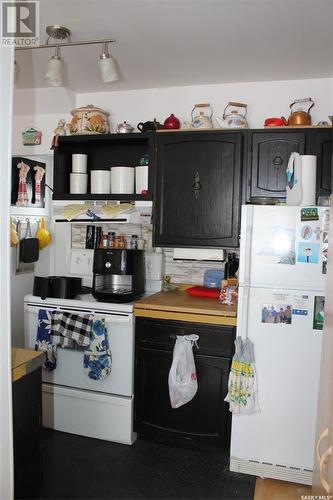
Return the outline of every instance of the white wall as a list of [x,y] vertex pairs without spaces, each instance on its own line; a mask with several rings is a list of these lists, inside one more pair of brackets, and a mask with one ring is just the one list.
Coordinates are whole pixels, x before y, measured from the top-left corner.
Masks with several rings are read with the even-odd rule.
[[333,79],[312,79],[308,80],[259,82],[163,88],[116,92],[78,94],[76,101],[78,106],[92,103],[110,112],[110,120],[114,131],[117,124],[125,120],[133,125],[137,125],[141,121],[151,120],[155,117],[162,122],[173,112],[182,122],[190,119],[193,103],[208,102],[213,108],[214,114],[221,117],[225,106],[230,101],[244,102],[248,104],[248,123],[250,128],[261,128],[266,117],[283,115],[288,118],[290,112],[289,105],[295,98],[312,97],[315,103],[311,113],[313,125],[322,120],[328,121],[327,115],[331,114],[333,99]]
[[11,357],[11,334],[10,311],[10,273],[9,228],[10,184],[11,156],[12,99],[14,50],[0,45],[0,65],[1,69],[0,90],[0,107],[1,111],[0,122],[0,182],[1,190],[0,205],[1,209],[0,228],[0,318],[1,325],[0,346],[0,498],[10,500],[13,496],[13,449],[12,426]]
[[[45,88],[43,89],[36,89],[24,90],[16,89],[14,92],[14,110],[13,133],[13,154],[18,155],[39,155],[52,154],[50,148],[55,129],[60,118],[69,118],[70,112],[75,106],[75,95],[70,91],[64,88]],[[22,141],[22,131],[26,128],[33,126],[37,128],[43,132],[41,145],[37,146],[23,146]]]
[[[75,94],[62,88],[49,88],[29,90],[14,90],[14,117],[13,150],[18,155],[28,151],[32,154],[50,154],[50,144],[59,119],[64,117],[68,123],[71,118],[70,112],[74,107],[93,104],[109,111],[112,131],[115,131],[116,125],[125,120],[135,126],[141,121],[151,120],[155,117],[161,122],[173,112],[182,122],[190,120],[193,103],[208,102],[212,105],[214,114],[221,117],[226,104],[233,100],[248,103],[248,123],[250,128],[262,128],[265,118],[273,116],[288,116],[290,112],[289,105],[295,98],[312,97],[315,103],[311,113],[313,125],[322,120],[328,121],[327,115],[331,114],[333,105],[333,78],[326,79],[262,82],[175,87],[99,93]],[[33,148],[22,145],[21,136],[22,129],[34,124],[43,131],[42,145]]]

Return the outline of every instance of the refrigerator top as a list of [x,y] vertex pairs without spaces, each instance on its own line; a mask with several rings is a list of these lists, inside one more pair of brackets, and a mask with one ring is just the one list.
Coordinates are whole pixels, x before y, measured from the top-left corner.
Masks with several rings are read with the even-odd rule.
[[329,218],[329,207],[304,207],[243,205],[242,211],[239,280],[240,286],[314,290],[325,290]]

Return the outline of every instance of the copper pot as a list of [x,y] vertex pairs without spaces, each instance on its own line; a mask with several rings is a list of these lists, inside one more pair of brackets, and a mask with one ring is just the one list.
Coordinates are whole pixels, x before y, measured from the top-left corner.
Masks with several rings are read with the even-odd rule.
[[[300,99],[296,100],[290,105],[291,113],[288,120],[288,126],[306,126],[311,125],[311,117],[309,111],[315,105],[311,98],[307,98],[305,99]],[[307,111],[304,110],[303,107],[308,107]],[[294,106],[298,106],[294,111]]]

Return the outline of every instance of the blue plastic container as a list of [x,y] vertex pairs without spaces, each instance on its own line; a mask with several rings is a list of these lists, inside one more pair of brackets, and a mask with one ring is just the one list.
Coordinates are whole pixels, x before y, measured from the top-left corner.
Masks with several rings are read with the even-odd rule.
[[208,288],[221,288],[221,283],[224,278],[224,270],[222,269],[209,269],[211,270],[206,270],[204,274],[204,286]]

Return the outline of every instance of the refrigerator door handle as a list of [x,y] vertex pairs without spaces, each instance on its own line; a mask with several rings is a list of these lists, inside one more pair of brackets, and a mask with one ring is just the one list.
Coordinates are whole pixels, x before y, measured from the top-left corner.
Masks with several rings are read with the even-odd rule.
[[242,213],[245,215],[243,224],[244,230],[241,230],[241,241],[244,237],[245,244],[241,245],[240,261],[239,278],[240,283],[246,285],[250,285],[251,265],[251,257],[252,237],[253,227],[254,207],[250,205],[242,207]]
[[240,303],[238,303],[238,311],[242,309],[243,319],[242,317],[238,323],[237,330],[237,336],[241,336],[244,339],[246,339],[248,335],[247,336],[249,309],[249,297],[250,291],[249,287],[243,287],[242,302],[240,308]]

